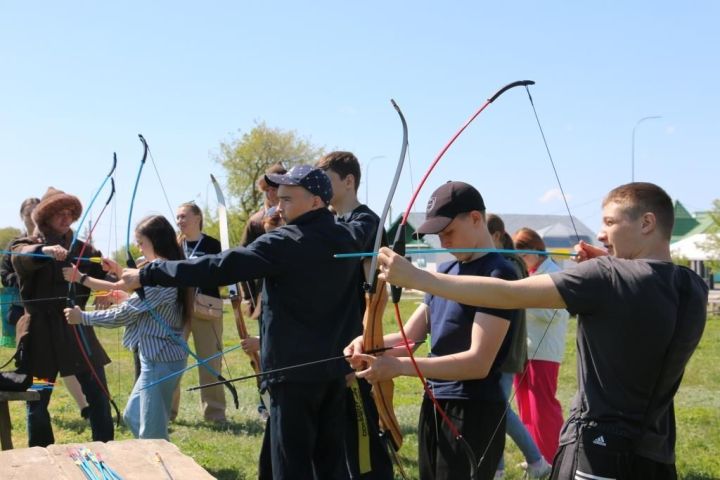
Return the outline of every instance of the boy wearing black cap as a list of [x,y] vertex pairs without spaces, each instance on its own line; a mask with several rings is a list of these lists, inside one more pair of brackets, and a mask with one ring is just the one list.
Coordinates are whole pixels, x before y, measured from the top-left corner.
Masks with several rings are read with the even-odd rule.
[[[347,378],[346,433],[346,459],[349,477],[353,479],[374,480],[394,479],[391,459],[379,433],[379,419],[377,409],[370,393],[371,387],[367,381],[357,378],[351,371]],[[330,204],[337,216],[337,221],[348,225],[362,244],[364,252],[372,250],[380,219],[367,205],[361,204],[357,197],[361,176],[360,164],[353,153],[345,151],[335,151],[325,155],[315,165],[324,170],[330,179],[333,187],[333,194]],[[363,335],[363,316],[365,309],[365,293],[362,287],[366,282],[371,260],[366,259],[359,263],[366,268],[358,269],[356,297],[361,310],[353,335]],[[384,309],[385,304],[379,306],[380,311]]]
[[688,363],[701,338],[706,321],[708,288],[702,279],[690,269],[672,264],[670,241],[674,220],[673,201],[663,189],[651,183],[635,182],[616,187],[604,198],[602,227],[597,237],[606,250],[581,242],[576,247],[581,264],[563,271],[531,276],[515,283],[489,278],[454,278],[417,270],[401,257],[386,249],[380,251],[381,277],[398,286],[417,288],[471,305],[491,305],[502,308],[565,308],[577,316],[577,339],[578,391],[560,436],[560,448],[555,457],[551,477],[558,480],[611,478],[621,480],[652,479],[676,479],[674,398]]
[[[255,278],[265,278],[262,297],[261,348],[262,371],[268,371],[336,356],[352,338],[360,308],[357,303],[346,300],[357,292],[357,262],[333,259],[334,252],[359,252],[361,246],[344,226],[337,224],[327,205],[332,197],[331,182],[322,170],[301,164],[282,174],[266,174],[267,181],[278,185],[278,211],[287,224],[260,237],[249,245],[192,260],[155,262],[140,270],[125,269],[123,280],[132,288],[147,285],[177,286],[224,285]],[[333,479],[346,477],[343,450],[346,364],[339,360],[285,371],[262,378],[263,387],[267,387],[271,396],[270,415],[272,471],[275,478],[312,478]]]
[[[410,341],[419,341],[431,334],[430,355],[426,358],[417,358],[417,364],[427,378],[434,394],[478,459],[485,453],[477,479],[492,479],[505,445],[504,411],[506,403],[500,384],[500,368],[509,347],[508,333],[518,311],[471,307],[428,294],[407,322],[405,328]],[[417,231],[422,234],[438,234],[443,248],[495,248],[487,227],[484,201],[476,189],[464,182],[448,182],[435,191],[428,202],[426,220]],[[471,466],[462,448],[434,410],[432,402],[426,397],[422,404],[418,429],[420,479],[456,479],[470,477]],[[455,253],[456,260],[438,266],[439,272],[451,275],[483,276],[514,280],[518,277],[511,264],[498,253]],[[404,375],[416,375],[408,357],[385,355],[376,357],[360,354],[362,338],[358,338],[346,349],[346,353],[354,355],[350,363],[367,361],[370,367],[357,375],[373,382]],[[397,345],[402,342],[400,334],[385,335],[385,346]],[[402,355],[404,351],[394,351],[393,355]]]

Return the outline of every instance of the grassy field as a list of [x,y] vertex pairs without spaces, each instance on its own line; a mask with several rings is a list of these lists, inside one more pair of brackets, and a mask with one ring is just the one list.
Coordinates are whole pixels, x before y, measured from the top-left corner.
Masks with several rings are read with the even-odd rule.
[[[720,317],[710,317],[701,345],[691,361],[676,401],[678,431],[677,446],[677,462],[680,478],[691,480],[720,479]],[[171,440],[186,454],[192,457],[212,474],[221,479],[256,479],[256,467],[264,426],[256,412],[257,394],[254,380],[236,384],[241,404],[238,410],[228,406],[228,426],[219,427],[201,422],[199,394],[183,392],[180,415],[171,426]],[[422,388],[417,379],[403,378],[396,381],[395,400],[396,412],[405,436],[405,443],[400,453],[404,468],[411,478],[417,478],[417,447],[416,424]],[[113,362],[106,370],[111,391],[122,410],[133,383],[132,357],[120,346],[121,330],[97,330]],[[57,443],[86,442],[90,439],[89,426],[80,416],[76,406],[63,387],[56,387],[50,406]],[[571,321],[567,339],[567,354],[560,373],[559,397],[566,411],[575,389],[575,324]],[[14,427],[13,442],[18,449],[27,445],[24,404],[11,401],[10,408]],[[524,459],[509,438],[506,450],[506,479],[520,479],[522,471],[516,465]],[[231,376],[238,376],[252,372],[242,352],[236,351],[226,356]],[[237,344],[237,336],[231,312],[226,312],[224,338],[225,348]],[[197,375],[194,370],[183,376],[182,385],[188,387],[197,384]],[[402,303],[403,319],[416,307],[416,300],[406,299]],[[386,331],[394,331],[396,327],[388,309],[385,319]],[[116,433],[116,439],[132,438],[129,431],[121,427]],[[8,358],[13,352],[9,349],[0,347],[0,358]],[[257,325],[248,325],[253,331]],[[228,376],[226,367],[222,373]]]

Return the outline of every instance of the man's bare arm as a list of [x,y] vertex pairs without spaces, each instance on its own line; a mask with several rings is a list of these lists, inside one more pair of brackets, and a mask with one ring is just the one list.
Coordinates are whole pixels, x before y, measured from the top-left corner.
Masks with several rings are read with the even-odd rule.
[[547,275],[538,275],[515,281],[510,281],[488,277],[447,275],[418,269],[405,259],[387,248],[382,248],[379,257],[381,272],[380,276],[390,284],[419,290],[467,305],[509,309],[522,308],[567,308],[565,303],[551,278]]

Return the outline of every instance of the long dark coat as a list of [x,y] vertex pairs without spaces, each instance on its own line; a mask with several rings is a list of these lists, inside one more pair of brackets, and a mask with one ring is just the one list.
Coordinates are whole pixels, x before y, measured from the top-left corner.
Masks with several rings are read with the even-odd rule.
[[[90,370],[82,355],[72,326],[68,324],[64,316],[63,310],[67,305],[68,283],[63,279],[62,268],[71,265],[69,261],[61,262],[48,258],[17,255],[13,255],[12,262],[18,275],[21,299],[25,302],[25,316],[17,323],[17,337],[19,341],[26,334],[27,363],[23,364],[31,375],[41,378],[53,378],[59,372],[62,377]],[[59,244],[68,249],[72,238],[72,230],[61,237],[46,236],[21,238],[13,242],[11,249],[15,252],[41,254],[42,247]],[[92,327],[78,326],[83,329],[89,345],[89,358],[95,367],[103,366],[111,362],[109,358],[99,342]],[[105,274],[99,264],[87,262],[80,262],[80,271],[96,278],[105,278]],[[84,309],[90,289],[76,283],[76,304]],[[88,245],[83,253],[83,257],[100,256],[100,252]],[[70,258],[77,256],[83,246],[83,242],[78,240],[69,255]]]

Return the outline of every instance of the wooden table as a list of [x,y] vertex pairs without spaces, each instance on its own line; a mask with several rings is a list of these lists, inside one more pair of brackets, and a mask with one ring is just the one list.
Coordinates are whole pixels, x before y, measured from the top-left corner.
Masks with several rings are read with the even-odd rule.
[[12,439],[11,435],[12,427],[11,419],[9,413],[8,401],[37,401],[40,397],[38,392],[33,390],[29,390],[21,392],[16,392],[0,391],[0,446],[3,451],[13,449]]
[[[84,480],[86,477],[70,457],[69,452],[86,447],[102,458],[103,462],[118,473],[125,480],[209,480],[214,478],[190,457],[184,454],[173,444],[164,440],[124,440],[104,443],[100,442],[91,442],[80,444],[61,444],[51,445],[46,448],[36,447],[11,450],[0,453],[0,478],[4,480],[31,480],[35,479],[72,480]],[[160,455],[167,471],[157,459],[156,452]]]

